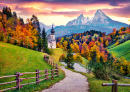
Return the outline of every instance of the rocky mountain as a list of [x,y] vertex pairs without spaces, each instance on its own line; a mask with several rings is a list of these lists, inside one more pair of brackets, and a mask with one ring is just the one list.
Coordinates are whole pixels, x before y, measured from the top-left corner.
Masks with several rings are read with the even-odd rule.
[[44,26],[46,32],[48,30],[51,29],[52,26],[50,25],[45,25],[44,23],[40,22],[39,22],[41,30],[42,31]]
[[[129,25],[127,24],[116,21],[115,21],[110,18],[103,12],[99,9],[100,10],[97,10],[93,18],[88,17],[84,17],[83,14],[82,14],[75,19],[71,21],[70,21],[65,25],[67,26],[56,26],[54,29],[56,33],[56,37],[57,37],[70,34],[75,33],[81,33],[88,30],[95,30],[99,31],[106,32],[106,34],[111,33],[113,28],[120,29],[118,28],[124,27],[128,27]],[[46,32],[48,33],[51,31],[49,30]]]
[[95,26],[99,26],[106,27],[111,29],[115,28],[118,29],[123,26],[129,26],[127,24],[116,21],[115,21],[110,18],[99,9],[98,9],[93,18],[88,18],[90,17],[85,18],[82,13],[78,18],[77,16],[77,19],[70,21],[66,24],[66,26],[79,25],[88,25],[89,26],[90,25]]
[[78,18],[71,21],[69,21],[66,25],[66,26],[79,25],[83,25],[90,22],[91,20],[88,16],[87,18],[82,15],[84,14],[82,14],[78,17],[76,17]]

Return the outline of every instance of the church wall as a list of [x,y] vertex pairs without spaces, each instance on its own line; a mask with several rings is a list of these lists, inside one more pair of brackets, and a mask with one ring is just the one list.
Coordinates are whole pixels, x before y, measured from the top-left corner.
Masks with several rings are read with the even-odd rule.
[[51,42],[50,44],[48,40],[48,48],[53,49],[57,48],[56,47],[56,41],[52,41],[52,44]]

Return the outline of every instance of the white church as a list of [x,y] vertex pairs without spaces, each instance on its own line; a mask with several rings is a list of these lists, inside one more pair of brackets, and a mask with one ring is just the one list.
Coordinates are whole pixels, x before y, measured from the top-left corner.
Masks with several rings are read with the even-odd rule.
[[53,49],[57,48],[56,47],[56,41],[55,36],[55,32],[53,28],[53,26],[52,24],[51,35],[50,33],[47,37],[48,43],[48,48]]

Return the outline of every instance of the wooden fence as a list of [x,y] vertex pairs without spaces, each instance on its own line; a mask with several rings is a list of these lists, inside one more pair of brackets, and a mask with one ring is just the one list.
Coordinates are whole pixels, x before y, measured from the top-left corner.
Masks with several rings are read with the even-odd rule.
[[102,86],[112,86],[112,92],[118,92],[118,86],[130,86],[130,84],[119,84],[118,85],[117,80],[114,80],[113,78],[112,83],[102,83]]
[[44,55],[44,60],[49,64],[54,67],[56,67],[56,64],[52,61],[47,58],[48,57],[50,56]]
[[[36,69],[36,72],[26,72],[22,73],[18,72],[14,75],[4,76],[0,77],[0,79],[4,78],[15,77],[17,78],[13,81],[8,82],[0,83],[0,85],[11,84],[12,83],[16,83],[16,86],[14,87],[4,89],[0,90],[0,92],[1,92],[12,89],[16,89],[21,90],[19,89],[26,85],[30,84],[34,84],[34,83],[38,84],[42,81],[44,80],[48,80],[49,78],[54,79],[55,76],[59,76],[59,70],[58,65],[47,59],[45,55],[44,57],[45,61],[51,65],[53,65],[54,68],[50,68],[52,69],[50,70],[47,69],[43,70]],[[29,83],[21,84],[22,81],[27,79],[36,79],[36,81]],[[20,78],[20,77],[24,75],[28,75],[29,74],[36,74],[36,76],[34,77]],[[41,77],[43,76],[46,78],[40,79],[40,77]]]

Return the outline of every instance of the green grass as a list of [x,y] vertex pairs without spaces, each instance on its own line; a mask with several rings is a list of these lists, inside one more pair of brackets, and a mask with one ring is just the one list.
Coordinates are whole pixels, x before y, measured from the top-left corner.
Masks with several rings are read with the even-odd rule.
[[62,54],[67,54],[67,52],[60,48],[55,48],[57,49],[50,49],[52,53],[50,59],[54,61],[56,62],[54,63],[57,63],[61,65],[61,63],[59,63],[59,59]]
[[[88,80],[90,89],[89,88],[89,92],[111,92],[112,86],[102,86],[102,83],[112,83],[112,80],[109,81],[98,79],[92,74],[94,73],[86,74],[88,73],[83,73],[75,71],[76,70],[68,69],[74,72],[80,73],[85,76]],[[118,86],[118,92],[129,92],[130,91],[130,87],[129,86],[125,87],[121,86]],[[127,79],[123,78],[119,80],[118,79],[118,83],[123,84],[130,84],[130,79]]]
[[111,44],[113,45],[107,47],[107,49],[111,49],[111,48],[115,47],[115,44]]
[[[49,65],[44,61],[43,57],[45,53],[40,52],[32,50],[17,46],[6,43],[0,42],[0,76],[14,75],[17,72],[21,72],[19,73],[26,72],[35,72],[36,70],[37,69],[42,70],[49,69],[49,70],[53,67]],[[31,85],[24,86],[20,91],[25,92],[31,92],[39,90],[39,91],[49,87],[52,85],[65,77],[64,72],[60,70],[60,76],[56,78],[54,79],[56,80],[50,80],[46,81],[46,80],[41,82],[40,85],[31,84]],[[14,81],[15,77],[11,78],[0,79],[0,83],[5,82]],[[15,83],[11,84],[7,84],[2,86],[0,86],[0,89],[4,89],[6,88],[15,86]],[[23,84],[24,83],[35,81],[37,79],[31,79],[29,80],[25,80],[21,83]],[[25,75],[21,77],[35,77],[35,74],[30,74],[32,75]],[[16,90],[10,90],[11,92],[14,91],[18,91]]]
[[127,41],[117,46],[110,49],[107,50],[112,53],[118,58],[123,57],[128,61],[130,61],[130,40],[128,41]]
[[83,62],[81,63],[86,66],[88,64],[88,60],[86,58],[82,57]]

